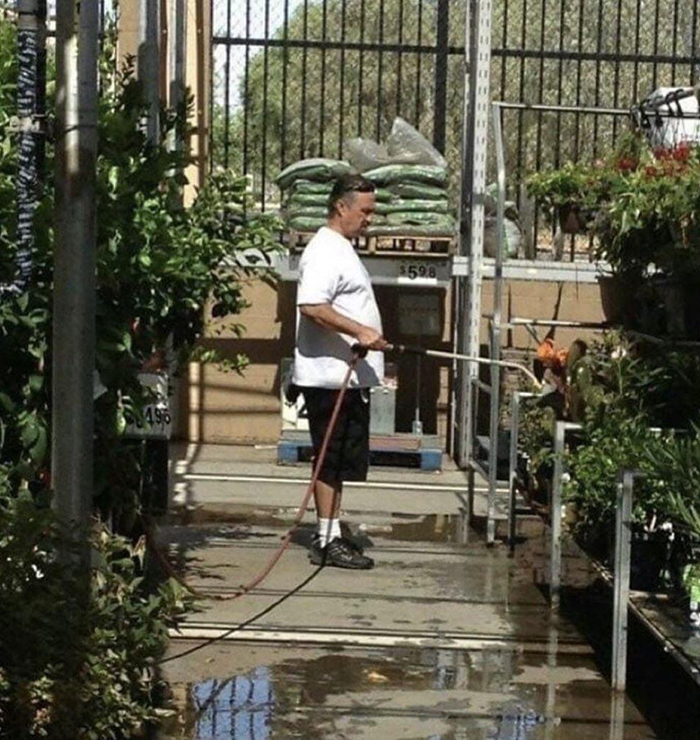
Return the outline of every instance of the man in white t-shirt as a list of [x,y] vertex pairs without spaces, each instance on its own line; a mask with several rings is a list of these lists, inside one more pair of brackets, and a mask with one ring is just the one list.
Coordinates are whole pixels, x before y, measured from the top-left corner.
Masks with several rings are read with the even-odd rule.
[[364,358],[359,360],[352,375],[314,492],[318,522],[310,557],[312,563],[354,569],[369,569],[375,564],[357,545],[342,537],[339,516],[343,480],[361,481],[366,479],[369,457],[369,388],[382,382],[384,370],[382,324],[369,275],[350,242],[367,228],[375,211],[374,184],[359,175],[344,175],[336,182],[329,198],[328,225],[320,229],[305,248],[300,261],[297,300],[299,312],[293,381],[301,390],[305,399],[315,456],[318,456],[339,391],[353,357],[352,346],[358,344],[369,350]]

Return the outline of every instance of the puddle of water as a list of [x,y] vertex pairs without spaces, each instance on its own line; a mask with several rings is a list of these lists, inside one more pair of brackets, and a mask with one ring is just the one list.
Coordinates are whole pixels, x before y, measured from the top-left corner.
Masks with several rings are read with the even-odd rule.
[[[375,650],[356,654],[303,650],[295,654],[280,648],[257,648],[257,655],[250,655],[250,664],[267,657],[267,664],[254,665],[228,678],[210,678],[177,687],[178,717],[162,728],[159,740],[271,740],[291,737],[312,740],[331,738],[428,738],[432,740],[528,740],[571,737],[581,740],[609,737],[609,691],[584,658],[570,655],[552,676],[561,683],[546,682],[547,656],[521,656],[502,651],[394,650],[390,652]],[[582,719],[583,731],[571,726],[566,736],[561,715]],[[583,687],[585,709],[578,711],[569,693]],[[246,657],[229,652],[230,657],[243,669]],[[624,738],[652,738],[652,734],[632,732]],[[535,673],[535,681],[518,681],[519,674]],[[584,729],[592,721],[593,735]],[[228,650],[245,651],[243,645]]]

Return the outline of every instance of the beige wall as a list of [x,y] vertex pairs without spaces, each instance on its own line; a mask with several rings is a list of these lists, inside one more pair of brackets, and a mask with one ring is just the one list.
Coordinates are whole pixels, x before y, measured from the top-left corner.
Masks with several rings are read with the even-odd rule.
[[277,290],[259,281],[245,283],[244,296],[251,306],[236,318],[246,329],[239,339],[219,321],[211,322],[206,332],[205,346],[218,349],[223,355],[232,358],[240,353],[249,356],[250,363],[243,375],[223,371],[212,365],[191,364],[181,384],[180,435],[194,441],[233,443],[276,442],[280,430],[279,377],[280,358],[292,356],[294,336],[294,286],[282,283]]
[[[225,443],[275,443],[281,430],[279,396],[279,360],[293,355],[296,285],[282,282],[277,290],[254,280],[246,285],[245,295],[252,305],[239,318],[247,330],[241,339],[225,332],[217,336],[220,325],[214,322],[208,329],[206,344],[232,356],[240,352],[248,355],[251,363],[243,376],[225,373],[211,366],[191,365],[181,387],[180,435],[194,441]],[[450,361],[424,357],[421,372],[421,403],[425,433],[438,433],[445,440],[449,421]],[[559,284],[513,281],[504,288],[504,316],[553,318],[556,313]],[[597,285],[563,284],[558,319],[600,321],[602,317]],[[398,364],[397,431],[410,432],[415,403],[416,359],[408,355],[386,358]],[[385,325],[385,335],[396,342],[416,344],[420,338],[399,332],[398,288],[378,286],[376,292]],[[451,350],[451,291],[438,291],[442,296],[442,336],[423,340],[423,346],[435,349]],[[503,333],[504,347],[535,351],[536,343],[524,329]],[[558,329],[554,338],[557,344],[566,347],[576,338],[591,339],[596,332]],[[492,283],[484,284],[483,304],[484,314],[491,311]],[[486,322],[483,322],[482,342],[487,342]],[[431,292],[413,289],[412,295]],[[538,332],[542,338],[548,329],[540,328]]]

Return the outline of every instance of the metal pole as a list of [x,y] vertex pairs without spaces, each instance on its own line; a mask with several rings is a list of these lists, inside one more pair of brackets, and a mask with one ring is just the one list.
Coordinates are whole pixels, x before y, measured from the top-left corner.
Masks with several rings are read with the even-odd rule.
[[505,192],[506,184],[505,164],[502,135],[500,110],[497,104],[492,107],[494,140],[496,145],[498,180],[497,239],[493,294],[493,317],[490,323],[490,356],[491,362],[490,385],[489,464],[489,479],[487,525],[487,545],[492,545],[495,541],[495,524],[498,464],[501,371],[499,367],[501,348],[502,277],[503,273]]
[[614,579],[614,601],[612,647],[612,686],[615,691],[624,692],[626,687],[628,609],[630,586],[631,524],[633,490],[635,473],[627,470],[622,472],[622,478],[617,492]]
[[84,530],[89,523],[93,493],[93,375],[95,364],[95,320],[96,224],[95,212],[97,135],[97,102],[98,4],[76,0],[58,0],[56,8],[57,93],[56,98],[57,123],[56,142],[56,242],[54,292],[52,476],[56,495],[56,509],[63,526]]
[[32,272],[33,253],[35,241],[34,216],[39,196],[39,189],[43,176],[45,138],[46,0],[17,0],[18,76],[17,89],[18,167],[17,190],[18,231],[17,278],[10,285],[0,285],[0,295],[19,295],[27,289]]
[[[459,320],[463,322],[460,338],[460,353],[478,357],[480,348],[481,297],[483,266],[484,196],[485,195],[489,118],[488,114],[491,50],[492,0],[468,0],[465,34],[465,105],[462,156],[462,171],[460,222],[460,253],[469,256],[469,268],[465,291],[461,289],[462,303]],[[470,393],[470,382],[479,374],[476,365],[458,370],[458,385],[460,389],[458,450],[460,462],[468,463],[472,455],[474,434],[471,409],[474,400]]]
[[560,601],[561,571],[561,519],[562,495],[563,458],[566,426],[566,422],[556,422],[555,427],[554,450],[554,467],[550,508],[551,539],[550,544],[550,604],[553,609],[558,609]]
[[515,550],[516,526],[516,487],[518,443],[521,392],[514,391],[511,401],[510,436],[509,475],[509,496],[508,519],[508,536],[509,552],[512,557]]
[[160,77],[159,48],[160,25],[159,20],[159,0],[141,0],[139,31],[138,77],[141,82],[147,109],[147,118],[145,122],[146,133],[149,141],[154,144],[158,142],[159,136],[159,113],[160,105],[159,82]]

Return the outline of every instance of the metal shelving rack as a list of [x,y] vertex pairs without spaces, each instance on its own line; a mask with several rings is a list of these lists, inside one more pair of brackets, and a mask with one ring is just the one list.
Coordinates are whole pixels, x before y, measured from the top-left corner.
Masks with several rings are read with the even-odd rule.
[[[519,318],[504,322],[502,318],[502,284],[504,279],[543,280],[595,282],[599,276],[608,273],[608,266],[603,263],[580,263],[504,261],[504,216],[506,193],[506,177],[502,122],[502,111],[507,109],[631,117],[636,121],[654,119],[654,125],[658,128],[664,118],[698,118],[698,113],[683,113],[680,102],[699,93],[700,87],[678,89],[663,96],[653,96],[631,111],[613,108],[530,105],[519,103],[495,102],[491,104],[492,124],[498,175],[497,235],[497,258],[488,264],[483,258],[483,242],[472,238],[471,251],[480,255],[480,269],[471,269],[475,258],[473,254],[466,271],[467,292],[472,296],[469,317],[465,323],[465,330],[468,336],[465,345],[478,355],[481,323],[473,318],[489,318],[488,348],[490,357],[495,360],[501,359],[501,333],[503,329],[521,326],[531,329],[536,325],[603,329],[606,325],[587,322],[562,322],[536,318]],[[492,545],[495,540],[496,503],[498,485],[508,486],[508,479],[498,480],[498,446],[501,368],[493,363],[490,372],[490,382],[486,383],[478,378],[475,365],[466,377],[467,387],[464,439],[467,443],[464,460],[469,471],[469,499],[471,512],[474,492],[474,472],[481,474],[488,482],[487,542]],[[476,431],[479,390],[489,395],[489,432],[486,438],[477,438]],[[481,288],[485,276],[494,280],[492,315],[484,316],[481,310]],[[478,440],[485,449],[488,461],[485,466],[478,458],[475,444]],[[484,110],[473,113],[484,117]]]

